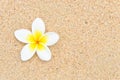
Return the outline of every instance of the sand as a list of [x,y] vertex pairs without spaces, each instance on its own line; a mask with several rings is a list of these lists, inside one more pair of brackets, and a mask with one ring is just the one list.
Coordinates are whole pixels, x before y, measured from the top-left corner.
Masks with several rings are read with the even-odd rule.
[[[120,0],[0,0],[0,80],[120,80]],[[31,25],[33,20],[38,17],[44,20],[46,27],[46,32],[52,31],[57,32],[60,36],[59,42],[55,45],[50,47],[52,54],[52,58],[49,62],[45,62],[40,60],[36,54],[30,60],[25,62],[21,61],[20,56],[20,52],[22,48],[25,44],[21,43],[22,42],[17,41],[14,35],[14,31],[22,28],[31,30]]]

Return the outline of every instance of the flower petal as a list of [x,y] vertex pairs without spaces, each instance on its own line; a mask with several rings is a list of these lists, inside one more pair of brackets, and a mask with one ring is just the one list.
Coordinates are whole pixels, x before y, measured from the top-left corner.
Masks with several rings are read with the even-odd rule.
[[21,30],[16,30],[14,33],[16,38],[20,41],[26,43],[28,43],[27,36],[31,34],[31,32],[25,29],[19,29]]
[[44,46],[45,48],[41,50],[37,50],[37,54],[40,59],[44,61],[49,61],[51,58],[51,53],[48,47],[46,46]]
[[45,25],[43,21],[41,20],[43,19],[37,18],[33,21],[32,26],[32,30],[33,34],[35,31],[39,31],[43,33],[45,32]]
[[33,49],[29,48],[32,46],[29,44],[28,44],[24,46],[21,52],[21,59],[22,61],[26,61],[30,59],[35,53],[35,48]]
[[48,39],[46,45],[49,46],[54,45],[59,39],[59,35],[57,33],[53,32],[48,32],[44,35],[47,36]]

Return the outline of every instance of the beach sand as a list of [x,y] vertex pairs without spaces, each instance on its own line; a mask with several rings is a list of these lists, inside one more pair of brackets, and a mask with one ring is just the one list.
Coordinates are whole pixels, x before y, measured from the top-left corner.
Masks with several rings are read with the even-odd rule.
[[[120,80],[120,0],[0,0],[0,80]],[[20,56],[20,52],[22,48],[25,44],[22,43],[17,40],[14,35],[14,31],[20,29],[26,29],[31,30],[31,25],[33,21],[36,17],[42,18],[45,23],[46,27],[46,32],[52,32],[50,31],[56,32],[60,35],[60,39],[58,43],[53,46],[49,47],[52,53],[52,58],[49,62],[45,62],[39,59],[37,55],[34,55],[30,60],[25,62],[21,61]]]

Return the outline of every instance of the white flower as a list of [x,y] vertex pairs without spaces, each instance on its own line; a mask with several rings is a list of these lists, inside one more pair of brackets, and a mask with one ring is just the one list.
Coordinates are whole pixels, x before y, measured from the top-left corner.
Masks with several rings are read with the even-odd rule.
[[20,41],[24,43],[28,43],[22,48],[21,55],[21,59],[24,61],[26,61],[29,60],[36,52],[38,56],[41,60],[48,61],[51,59],[51,53],[48,47],[46,46],[50,46],[56,43],[59,39],[59,35],[57,33],[53,32],[48,32],[44,34],[45,30],[45,25],[43,21],[39,18],[37,18],[33,21],[32,26],[32,32],[31,32],[28,30],[24,29],[16,30],[15,33],[15,37]]

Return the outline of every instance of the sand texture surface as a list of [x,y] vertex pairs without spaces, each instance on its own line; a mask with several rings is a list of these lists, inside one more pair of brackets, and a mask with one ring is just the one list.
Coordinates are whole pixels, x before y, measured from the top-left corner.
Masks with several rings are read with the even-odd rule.
[[[0,80],[120,80],[120,0],[0,0]],[[18,29],[22,29],[22,28],[31,30],[31,25],[33,20],[38,17],[43,19],[45,23],[46,27],[46,32],[52,31],[56,32],[61,36],[59,41],[56,45],[49,47],[52,53],[52,57],[51,61],[47,62],[41,61],[36,54],[30,60],[26,62],[22,62],[20,58],[20,52],[22,48],[25,44],[21,43],[22,42],[17,41],[14,35],[14,31]]]

